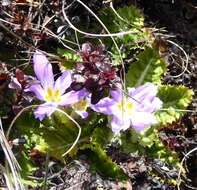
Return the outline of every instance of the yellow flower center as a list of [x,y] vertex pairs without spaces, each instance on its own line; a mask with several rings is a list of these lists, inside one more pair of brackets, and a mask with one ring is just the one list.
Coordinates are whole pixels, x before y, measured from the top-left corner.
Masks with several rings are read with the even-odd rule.
[[60,102],[61,98],[61,95],[59,90],[55,90],[51,88],[48,88],[46,92],[46,93],[45,97],[46,101],[51,102]]
[[119,111],[122,112],[126,114],[131,114],[133,110],[134,107],[132,103],[125,100],[120,102],[117,104],[117,106]]
[[74,106],[72,106],[74,110],[79,111],[86,111],[87,107],[88,107],[88,103],[85,99],[81,99],[80,101],[74,104],[72,105]]

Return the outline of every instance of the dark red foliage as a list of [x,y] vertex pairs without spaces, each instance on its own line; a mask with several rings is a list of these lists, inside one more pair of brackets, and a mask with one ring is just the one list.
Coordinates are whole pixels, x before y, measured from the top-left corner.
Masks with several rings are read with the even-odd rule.
[[8,70],[5,64],[1,63],[0,64],[0,90],[1,88],[2,87],[6,85],[4,84],[7,84],[10,78]]
[[6,82],[9,78],[8,74],[4,73],[1,73],[0,76],[0,85],[1,85]]
[[92,95],[91,101],[94,105],[95,104],[103,97],[104,97],[105,91],[115,87],[118,82],[119,84],[120,80],[120,79],[117,75],[117,70],[116,68],[112,66],[110,58],[108,57],[104,46],[102,45],[95,47],[93,47],[90,43],[86,43],[82,45],[82,49],[79,53],[83,61],[84,62],[81,62],[77,63],[76,69],[76,73],[80,75],[80,82],[79,80],[79,76],[78,78],[70,87],[74,90],[79,90],[83,87],[85,87]]
[[32,94],[29,92],[25,91],[30,85],[37,82],[34,77],[27,75],[25,75],[23,71],[17,68],[15,72],[16,80],[13,78],[9,84],[9,88],[17,90],[16,91],[16,99],[14,103],[13,108],[14,113],[17,113],[22,109],[21,104],[24,100],[30,102],[32,101]]
[[161,140],[163,144],[171,150],[173,151],[180,152],[185,150],[189,145],[188,143],[189,143],[184,136],[185,136],[186,130],[186,128],[180,123],[182,122],[175,122],[173,123],[168,125],[168,127],[161,128],[159,131],[159,135]]
[[36,149],[32,149],[30,153],[29,152],[29,156],[33,162],[37,165],[38,165],[42,164],[45,160],[45,155]]
[[18,69],[16,69],[16,73],[15,71],[16,77],[18,81],[21,85],[21,86],[25,86],[27,82],[26,83],[24,72],[22,70]]

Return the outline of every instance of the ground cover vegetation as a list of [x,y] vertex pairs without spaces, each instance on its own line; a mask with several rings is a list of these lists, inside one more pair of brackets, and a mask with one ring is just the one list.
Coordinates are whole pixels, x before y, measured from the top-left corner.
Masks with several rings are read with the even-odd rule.
[[166,10],[175,17],[169,7],[181,6],[184,10],[195,7],[192,1],[188,4],[169,1],[156,3],[152,0],[147,4],[142,1],[103,1],[91,0],[87,2],[79,0],[73,1],[61,1],[1,0],[0,5],[0,39],[1,43],[0,52],[0,102],[1,174],[0,183],[2,187],[10,189],[153,189],[191,189],[196,187],[196,183],[191,181],[197,176],[194,171],[196,144],[195,134],[196,122],[196,75],[195,54],[190,52],[186,42],[181,45],[183,38],[179,39],[175,29],[170,32],[171,27],[161,28],[164,20],[156,27],[157,16],[151,13],[161,5],[161,10]]

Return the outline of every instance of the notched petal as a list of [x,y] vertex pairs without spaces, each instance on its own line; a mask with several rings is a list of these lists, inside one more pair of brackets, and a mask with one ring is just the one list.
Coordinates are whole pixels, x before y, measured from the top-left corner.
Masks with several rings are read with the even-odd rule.
[[50,117],[55,110],[55,107],[53,105],[45,104],[41,104],[34,112],[35,118],[38,118],[41,122],[46,116],[49,117]]

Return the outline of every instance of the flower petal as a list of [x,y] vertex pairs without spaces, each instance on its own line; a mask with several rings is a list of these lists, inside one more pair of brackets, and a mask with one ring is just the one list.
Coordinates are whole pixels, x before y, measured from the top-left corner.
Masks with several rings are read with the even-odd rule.
[[55,110],[55,106],[53,105],[52,105],[45,103],[46,104],[41,104],[34,112],[35,118],[38,118],[41,122],[46,116],[50,117],[51,115]]
[[52,69],[52,65],[48,63],[45,67],[44,69],[44,73],[42,79],[40,80],[42,85],[45,89],[52,88],[54,87],[54,78]]
[[45,93],[43,88],[42,88],[40,84],[33,84],[35,85],[31,85],[26,91],[30,91],[34,93],[39,100],[44,100]]
[[92,50],[92,48],[90,44],[88,43],[84,43],[83,45],[82,43],[82,47],[81,51],[86,55],[88,55]]
[[34,71],[37,77],[40,81],[42,85],[44,88],[53,87],[54,83],[54,79],[53,75],[52,66],[47,59],[45,55],[38,51],[37,50],[35,54],[34,52],[33,59],[34,67]]
[[133,103],[138,111],[151,112],[152,112],[156,111],[162,107],[162,103],[160,99],[156,97],[157,91],[157,86],[151,83],[146,83],[146,84],[141,86],[136,89],[130,88],[128,89],[129,93],[129,94],[132,98],[129,99],[129,101]]
[[84,119],[88,117],[88,112],[84,111],[79,111],[75,110],[76,113],[81,116],[82,119]]
[[129,96],[132,97],[133,96],[133,92],[137,91],[136,90],[135,88],[131,88],[129,87],[127,88]]
[[102,99],[98,102],[99,103],[93,105],[92,103],[90,106],[94,111],[102,113],[107,115],[111,115],[114,113],[112,113],[113,111],[112,107],[114,106],[116,102],[114,100],[107,97]]
[[43,76],[44,72],[44,69],[45,67],[49,62],[45,55],[42,53],[38,51],[36,51],[33,56],[33,63],[34,71],[38,79],[41,80]]
[[68,71],[64,71],[62,75],[56,80],[55,85],[55,90],[60,90],[60,94],[62,95],[65,91],[71,84],[72,80],[71,79],[71,71],[67,70]]
[[135,99],[140,102],[141,101],[145,99],[146,98],[150,98],[151,100],[151,98],[156,96],[157,92],[157,86],[156,86],[152,83],[146,82],[148,83],[146,83],[143,85],[138,87],[134,90],[130,91],[129,95]]
[[81,99],[85,97],[86,95],[87,97],[88,92],[85,90],[81,90],[79,91],[71,91],[61,96],[61,100],[58,104],[62,106],[68,106],[73,104],[77,102]]
[[155,97],[152,99],[152,101],[147,100],[143,101],[143,102],[140,106],[140,108],[136,106],[140,111],[142,111],[152,113],[158,110],[162,107],[163,103],[162,102],[159,98]]
[[152,99],[152,106],[153,112],[154,112],[162,108],[163,104],[163,103],[159,98],[155,97],[153,101]]
[[115,133],[117,133],[121,131],[121,130],[125,130],[124,131],[130,127],[130,119],[128,118],[120,118],[116,116],[113,116],[112,120],[111,121],[112,131]]
[[132,127],[137,131],[139,132],[152,125],[157,123],[156,117],[153,114],[145,112],[136,112],[132,114],[131,123]]
[[120,102],[121,101],[123,96],[124,96],[124,92],[120,90],[112,90],[110,93],[112,97],[115,101]]
[[9,88],[14,89],[21,89],[22,87],[18,80],[16,80],[18,79],[14,77],[10,80],[12,81],[9,83]]

